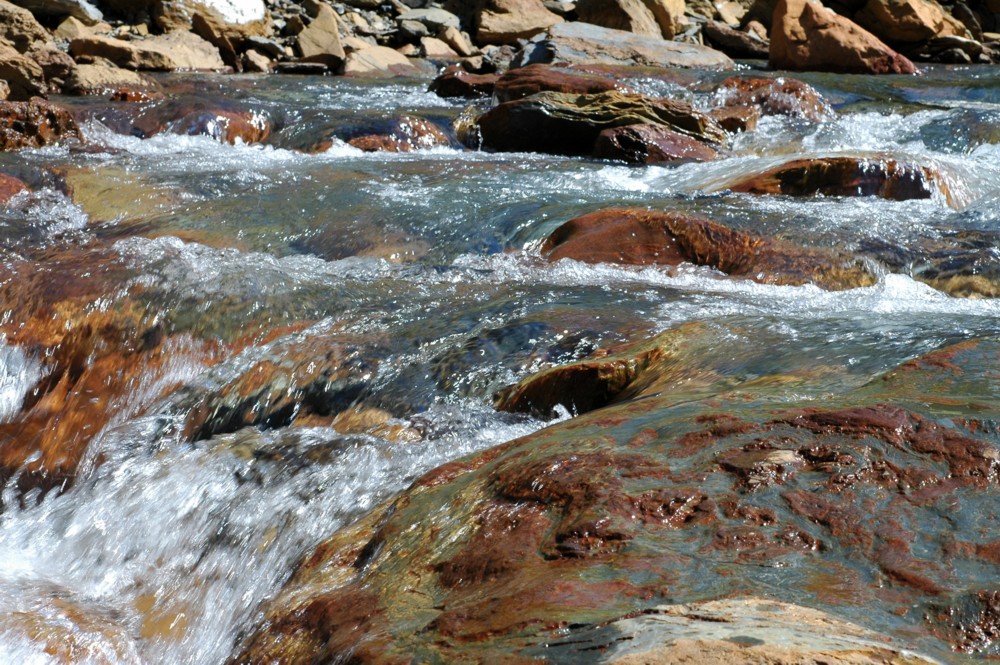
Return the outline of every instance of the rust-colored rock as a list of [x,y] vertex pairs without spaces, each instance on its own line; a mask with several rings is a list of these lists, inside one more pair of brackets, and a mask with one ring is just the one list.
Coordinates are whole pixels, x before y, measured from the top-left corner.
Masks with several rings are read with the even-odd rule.
[[714,92],[714,101],[722,107],[738,107],[743,106],[756,108],[764,115],[783,115],[808,119],[817,122],[829,119],[833,114],[831,107],[813,87],[799,80],[785,77],[771,78],[756,78],[730,77],[721,83]]
[[601,132],[596,140],[593,156],[598,158],[626,162],[632,164],[657,164],[711,161],[717,157],[717,151],[707,144],[664,127],[650,124],[642,124],[608,129]]
[[27,184],[15,177],[4,173],[0,173],[0,205],[5,205],[15,196],[22,192],[29,191]]
[[814,283],[825,288],[840,289],[873,284],[875,279],[856,258],[826,251],[808,249],[743,233],[711,221],[680,214],[659,212],[635,208],[611,208],[591,213],[566,222],[547,237],[539,250],[551,261],[566,258],[592,263],[602,262],[638,265],[677,265],[685,263],[710,267],[732,276],[746,278],[763,283],[786,284]]
[[850,157],[824,158],[794,160],[758,175],[747,177],[731,185],[732,191],[756,194],[776,194],[792,196],[875,196],[892,200],[926,199],[938,195],[949,198],[948,187],[939,174],[927,167],[888,159],[862,159]]
[[817,0],[779,0],[775,7],[769,54],[770,65],[775,68],[796,71],[822,71],[865,74],[914,74],[918,71],[911,61],[894,51],[873,35],[851,21],[826,8]]
[[492,96],[499,74],[472,74],[467,72],[459,67],[449,67],[430,84],[429,91],[434,92],[441,97],[450,98],[472,98],[488,96]]
[[589,155],[600,132],[609,128],[645,123],[663,126],[696,139],[715,144],[724,143],[728,136],[715,121],[685,103],[666,99],[656,99],[613,91],[599,94],[583,95],[549,92],[543,92],[530,97],[501,104],[479,118],[478,123],[484,147],[502,151],[526,151],[573,155]]
[[611,78],[559,69],[544,64],[536,64],[508,71],[497,80],[494,90],[497,101],[501,103],[520,99],[545,91],[582,95],[603,93],[623,89],[620,85]]
[[402,116],[393,122],[391,130],[385,134],[374,134],[357,137],[347,141],[350,145],[367,152],[406,152],[443,146],[449,146],[451,142],[447,134],[439,127],[428,120],[412,116]]
[[718,122],[721,127],[727,131],[733,133],[751,131],[756,128],[758,122],[760,117],[760,112],[756,107],[741,106],[724,107],[713,109],[708,114]]
[[37,148],[72,139],[79,139],[80,135],[77,125],[69,111],[40,99],[34,99],[27,102],[0,102],[0,150],[15,150],[25,148]]

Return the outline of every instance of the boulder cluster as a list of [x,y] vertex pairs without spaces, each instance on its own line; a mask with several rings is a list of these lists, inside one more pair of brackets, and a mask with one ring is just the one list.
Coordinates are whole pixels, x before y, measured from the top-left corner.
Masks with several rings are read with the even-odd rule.
[[0,100],[22,101],[51,92],[82,94],[149,90],[156,85],[141,72],[187,70],[300,73],[373,76],[426,75],[449,62],[474,75],[502,72],[512,66],[541,62],[571,63],[612,60],[638,66],[726,66],[730,58],[768,58],[773,68],[858,73],[915,73],[914,61],[957,63],[996,62],[1000,53],[1000,16],[986,0],[958,0],[948,7],[933,0],[831,0],[826,7],[816,0],[474,0],[135,0],[0,0]]

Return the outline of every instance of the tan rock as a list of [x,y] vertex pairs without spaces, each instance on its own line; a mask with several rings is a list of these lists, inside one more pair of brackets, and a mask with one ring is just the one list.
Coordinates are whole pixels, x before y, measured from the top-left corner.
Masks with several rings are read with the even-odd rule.
[[46,90],[44,74],[41,66],[29,57],[18,52],[15,48],[0,41],[0,79],[6,81],[9,90],[8,98],[13,101],[26,101],[35,96],[45,96]]
[[94,34],[94,30],[74,17],[68,17],[57,27],[53,33],[54,37],[59,40],[70,41],[74,39]]
[[519,39],[530,37],[541,32],[554,25],[563,22],[562,18],[545,8],[541,0],[489,0],[479,16],[477,38],[478,44],[513,44]]
[[458,60],[461,56],[447,44],[442,40],[431,37],[423,37],[420,41],[423,57],[435,60]]
[[76,66],[64,83],[63,89],[66,94],[77,95],[105,95],[124,92],[143,92],[159,89],[158,84],[151,79],[134,71],[119,68],[106,61],[100,61],[94,64],[81,64]]
[[42,69],[46,80],[51,82],[54,78],[62,80],[69,75],[75,64],[72,58],[63,52],[50,43],[31,50],[27,55],[39,65]]
[[253,49],[249,49],[243,55],[242,65],[245,72],[262,73],[267,73],[273,70],[274,64],[272,60],[265,55]]
[[970,37],[968,31],[962,23],[950,15],[934,0],[868,0],[867,4],[854,16],[856,22],[888,43],[912,44],[924,42],[931,38],[947,36]]
[[713,4],[720,20],[732,27],[739,27],[741,20],[748,10],[739,3],[732,0],[720,0]]
[[298,49],[302,59],[309,62],[318,62],[326,65],[332,69],[338,69],[345,61],[346,55],[340,41],[337,16],[335,11],[327,5],[320,5],[316,16],[313,20],[298,36]]
[[825,71],[846,73],[891,74],[913,74],[917,71],[913,63],[887,46],[876,37],[856,24],[826,8],[817,0],[780,0],[775,7],[770,46],[769,61],[773,68],[797,71]]
[[365,49],[353,52],[348,55],[344,67],[344,76],[388,77],[411,75],[416,75],[419,71],[407,57],[391,48],[379,46],[371,46]]
[[163,0],[158,2],[155,10],[157,26],[164,32],[192,29],[194,18],[200,14],[224,26],[224,30],[229,38],[237,41],[250,36],[270,36],[273,32],[273,24],[263,0]]
[[685,5],[684,0],[581,0],[575,5],[579,20],[592,24],[642,35],[672,39],[686,21],[684,17]]
[[225,66],[218,51],[213,45],[192,33],[179,31],[159,36],[128,42],[113,38],[96,35],[74,39],[70,45],[70,53],[75,57],[87,56],[104,58],[123,68],[138,70],[169,71],[178,70],[222,70]]
[[9,97],[10,93],[10,89],[8,83],[4,80],[0,79],[0,101],[6,101]]
[[25,53],[33,47],[51,41],[49,33],[34,17],[31,12],[4,0],[0,0],[0,40],[5,40],[21,53]]
[[437,37],[461,56],[468,57],[475,55],[479,51],[474,46],[469,38],[460,30],[452,26],[446,26]]

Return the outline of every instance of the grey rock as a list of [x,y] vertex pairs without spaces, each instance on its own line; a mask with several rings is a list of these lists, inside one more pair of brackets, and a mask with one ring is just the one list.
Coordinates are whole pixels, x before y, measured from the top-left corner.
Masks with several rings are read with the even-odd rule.
[[415,9],[405,12],[399,16],[399,20],[417,21],[427,26],[431,33],[435,34],[447,27],[460,28],[460,21],[459,17],[452,13],[442,9],[436,8],[428,8],[426,9]]

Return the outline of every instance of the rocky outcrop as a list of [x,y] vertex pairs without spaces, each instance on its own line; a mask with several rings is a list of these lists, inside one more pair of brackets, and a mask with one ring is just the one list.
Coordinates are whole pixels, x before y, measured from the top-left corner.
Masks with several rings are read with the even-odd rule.
[[92,95],[139,94],[158,91],[160,87],[155,80],[134,71],[118,68],[105,61],[94,64],[83,64],[75,66],[63,84],[63,92],[72,95]]
[[128,41],[97,35],[75,39],[70,44],[70,53],[78,59],[85,57],[102,58],[126,69],[160,71],[193,70],[211,71],[226,68],[218,50],[210,43],[190,32],[178,31],[167,34],[133,41]]
[[71,113],[67,110],[39,99],[34,99],[27,102],[0,102],[0,150],[5,151],[27,148],[37,148],[69,140],[80,138],[80,133]]
[[793,160],[758,175],[750,176],[730,185],[733,191],[757,194],[777,194],[791,196],[874,196],[894,200],[926,199],[936,195],[946,199],[951,198],[946,181],[941,175],[928,167],[889,159],[871,159],[848,157],[825,158]]
[[349,145],[367,152],[406,152],[443,146],[448,146],[452,143],[444,130],[428,120],[412,116],[403,116],[396,119],[389,132],[382,134],[372,134],[356,137],[348,141]]
[[573,155],[588,155],[592,153],[597,136],[605,129],[645,123],[663,126],[693,138],[715,144],[722,144],[728,137],[714,120],[692,108],[689,104],[666,99],[656,99],[613,91],[594,95],[576,95],[564,93],[544,92],[530,97],[501,104],[479,118],[478,124],[484,147],[502,151],[526,151]]
[[918,44],[935,37],[953,36],[958,37],[971,37],[963,24],[948,13],[934,0],[869,0],[854,17],[855,21],[881,39],[889,43],[899,45]]
[[45,29],[35,18],[30,11],[4,0],[0,0],[0,45],[5,40],[19,52],[24,53],[37,46],[51,42],[51,37]]
[[714,91],[713,102],[721,107],[753,107],[763,115],[783,115],[811,120],[817,122],[833,118],[833,110],[817,90],[803,82],[789,77],[762,78],[731,77],[722,82]]
[[717,151],[705,143],[661,126],[650,124],[638,124],[602,130],[596,141],[593,156],[597,158],[625,162],[631,164],[663,164],[710,161],[717,157]]
[[908,59],[894,51],[873,35],[851,21],[827,9],[817,0],[779,0],[775,7],[769,54],[770,65],[775,68],[796,71],[822,71],[863,74],[915,74],[917,68]]
[[337,16],[331,7],[324,5],[319,5],[315,18],[298,36],[297,46],[302,60],[308,62],[317,62],[325,65],[335,72],[343,65],[346,58],[346,54],[340,42]]
[[43,69],[37,62],[29,57],[20,53],[12,47],[0,41],[0,78],[6,82],[8,91],[7,98],[13,101],[27,101],[34,97],[43,96],[47,93],[47,88]]
[[534,64],[508,71],[497,79],[494,89],[496,100],[501,103],[520,99],[544,91],[575,94],[595,94],[623,89],[621,85],[611,78],[567,70],[539,64]]
[[684,15],[685,5],[684,0],[580,0],[575,4],[578,20],[592,24],[642,35],[672,39],[687,21]]
[[541,0],[487,0],[478,17],[476,37],[479,44],[514,44],[519,39],[528,38],[539,33],[556,24],[561,23],[563,19],[546,8]]
[[545,63],[591,65],[617,65],[651,67],[691,67],[715,69],[730,69],[736,66],[729,58],[716,50],[701,46],[640,35],[579,22],[570,22],[554,26],[525,46],[515,62],[515,67],[535,63]]
[[540,247],[541,253],[550,261],[566,258],[589,263],[604,263],[675,266],[685,263],[712,268],[733,277],[749,279],[760,283],[794,285],[812,283],[827,289],[843,289],[874,284],[875,277],[858,258],[847,254],[808,248],[748,234],[711,221],[681,214],[660,212],[636,208],[610,208],[569,220],[547,237]]

